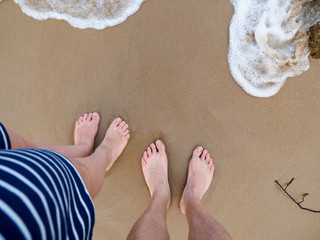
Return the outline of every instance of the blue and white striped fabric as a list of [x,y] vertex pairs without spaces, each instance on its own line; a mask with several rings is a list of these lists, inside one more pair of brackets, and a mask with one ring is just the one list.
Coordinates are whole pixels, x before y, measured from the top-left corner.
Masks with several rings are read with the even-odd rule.
[[72,163],[62,155],[48,150],[30,149],[24,149],[14,150],[10,149],[10,141],[7,133],[4,127],[0,124],[0,170],[0,239],[91,239],[94,222],[94,208],[93,203],[78,172]]
[[0,150],[3,149],[11,149],[11,145],[9,137],[6,130],[0,121]]

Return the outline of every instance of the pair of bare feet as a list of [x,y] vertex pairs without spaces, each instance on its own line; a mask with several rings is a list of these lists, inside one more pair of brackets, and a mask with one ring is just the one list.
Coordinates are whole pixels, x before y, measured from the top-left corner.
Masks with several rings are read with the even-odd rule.
[[[159,194],[166,198],[168,208],[170,204],[170,188],[168,180],[168,162],[164,144],[159,139],[155,143],[151,143],[150,145],[144,153],[141,161],[143,173],[152,198],[155,194]],[[193,151],[193,154],[189,164],[189,167],[187,183],[181,198],[180,205],[181,210],[185,215],[185,202],[191,197],[195,197],[200,200],[209,187],[214,173],[214,167],[212,159],[207,150],[200,146]],[[103,141],[99,147],[103,148],[107,152],[109,161],[106,170],[110,169],[125,147],[130,137],[128,126],[126,122],[119,118],[116,118],[109,127]],[[84,157],[90,155],[93,151],[94,139],[97,132],[100,119],[98,113],[89,113],[79,118],[75,126],[75,134],[74,138],[76,146],[82,147],[85,151]]]
[[[116,118],[110,125],[102,142],[98,148],[104,148],[108,156],[109,161],[107,165],[106,171],[110,168],[119,156],[127,144],[130,137],[129,131],[128,124],[120,118]],[[76,157],[87,157],[93,153],[94,139],[97,133],[100,120],[99,114],[95,112],[86,114],[79,118],[75,125],[75,130],[74,139],[75,145],[81,147],[85,153],[81,156]]]
[[[165,146],[162,141],[158,140],[156,142],[151,144],[144,153],[141,160],[143,173],[151,195],[151,198],[155,193],[162,194],[167,200],[167,208],[170,204],[170,189],[168,181],[168,162],[165,150]],[[207,150],[200,146],[194,149],[189,165],[187,182],[180,201],[180,209],[185,215],[186,202],[190,198],[194,197],[200,200],[209,187],[213,177],[214,167],[212,159]]]

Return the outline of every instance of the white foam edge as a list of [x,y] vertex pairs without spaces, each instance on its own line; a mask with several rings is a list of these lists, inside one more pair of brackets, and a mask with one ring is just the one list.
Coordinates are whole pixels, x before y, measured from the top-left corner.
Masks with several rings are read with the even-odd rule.
[[273,96],[278,93],[282,86],[284,85],[285,81],[274,83],[270,86],[266,87],[258,87],[248,82],[236,68],[231,66],[230,61],[230,54],[228,57],[230,68],[231,75],[232,75],[234,79],[241,88],[248,94],[255,97],[263,98],[267,98]]
[[278,93],[281,88],[284,84],[286,80],[285,78],[284,80],[274,83],[267,87],[258,87],[253,84],[252,84],[246,80],[233,64],[234,60],[233,55],[233,47],[232,40],[234,40],[232,30],[231,28],[236,18],[236,12],[234,12],[234,14],[231,20],[229,30],[229,49],[228,58],[229,68],[232,76],[237,83],[244,91],[250,95],[255,97],[266,98],[270,97]]
[[124,13],[120,16],[114,19],[106,19],[102,20],[94,18],[85,19],[81,19],[71,16],[67,14],[63,14],[51,11],[46,13],[40,13],[37,11],[30,9],[26,7],[21,3],[17,0],[14,0],[15,3],[19,5],[23,13],[37,20],[46,20],[50,18],[67,21],[73,27],[81,29],[92,28],[100,30],[120,24],[127,20],[128,17],[132,15],[140,9],[141,5],[145,0],[140,0],[134,5],[126,9]]

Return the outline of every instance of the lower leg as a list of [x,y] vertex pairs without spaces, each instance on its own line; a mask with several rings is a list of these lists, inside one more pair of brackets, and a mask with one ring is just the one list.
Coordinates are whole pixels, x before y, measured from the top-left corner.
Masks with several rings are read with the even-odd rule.
[[220,224],[213,218],[209,215],[203,206],[199,198],[193,196],[189,196],[185,201],[185,212],[189,227],[189,239],[192,240],[198,239],[205,240],[230,240],[231,238],[230,236],[221,224]]
[[133,226],[128,236],[127,240],[165,240],[169,239],[169,236],[166,223],[167,209],[170,203],[170,190],[168,181],[167,164],[167,159],[165,151],[165,147],[160,140],[156,141],[156,145],[152,143],[144,153],[141,161],[143,173],[151,195],[152,200],[149,206]]
[[134,225],[131,230],[128,236],[127,240],[150,240],[148,239],[157,240],[165,240],[169,239],[169,236],[166,224],[167,210],[167,196],[160,192],[158,196],[157,193],[152,198],[151,202],[149,206],[140,217]]
[[65,146],[61,146],[38,143],[29,142],[13,131],[7,129],[11,144],[12,149],[30,148],[43,149],[54,151],[63,155],[69,159],[74,164],[81,176],[92,198],[93,199],[101,189],[106,171],[109,170],[115,161],[121,153],[126,145],[130,136],[127,123],[119,118],[115,119],[110,126],[103,141],[93,154],[91,155],[93,149],[94,139],[97,132],[100,119],[98,113],[89,113],[79,118],[75,126],[75,135],[74,137],[75,145]]
[[230,236],[224,228],[214,219],[206,211],[201,202],[202,197],[209,187],[213,177],[214,167],[212,160],[207,150],[199,147],[194,150],[193,155],[190,161],[188,175],[187,183],[180,202],[181,211],[186,215],[189,227],[189,240],[195,240],[199,239],[204,240],[231,240]]
[[39,143],[31,142],[26,140],[16,133],[8,129],[7,131],[11,142],[12,149],[32,148],[39,149],[44,149],[53,151],[61,154],[68,158],[83,157],[87,156],[92,153],[93,143],[94,145],[94,139],[98,129],[99,120],[100,120],[98,113],[89,113],[79,118],[75,125],[74,145],[54,145]]

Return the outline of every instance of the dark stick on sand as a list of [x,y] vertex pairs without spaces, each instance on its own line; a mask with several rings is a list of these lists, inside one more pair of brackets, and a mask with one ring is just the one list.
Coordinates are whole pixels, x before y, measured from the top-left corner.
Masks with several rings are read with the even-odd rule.
[[292,178],[289,182],[289,184],[288,182],[284,188],[276,179],[275,182],[283,191],[289,198],[293,201],[303,210],[311,211],[312,212],[316,213],[320,213],[320,210],[315,210],[307,208],[301,206],[301,203],[303,203],[305,198],[305,197],[309,195],[308,193],[304,193],[302,197],[302,200],[299,202],[296,201],[287,191],[288,186],[294,181],[294,178]]

